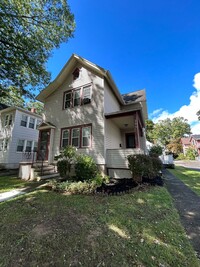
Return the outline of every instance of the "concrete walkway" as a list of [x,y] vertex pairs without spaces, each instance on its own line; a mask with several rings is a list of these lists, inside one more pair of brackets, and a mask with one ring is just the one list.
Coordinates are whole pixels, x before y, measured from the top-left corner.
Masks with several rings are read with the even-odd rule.
[[8,200],[12,198],[14,198],[20,195],[27,193],[26,190],[26,188],[22,188],[24,189],[12,190],[7,192],[1,193],[0,194],[0,202],[2,202]]
[[164,174],[165,183],[168,190],[172,196],[173,197],[175,206],[178,211],[180,216],[181,222],[185,229],[188,237],[197,254],[198,258],[200,258],[200,196],[199,196],[195,193],[180,180],[173,175],[167,170],[164,170],[163,174]]

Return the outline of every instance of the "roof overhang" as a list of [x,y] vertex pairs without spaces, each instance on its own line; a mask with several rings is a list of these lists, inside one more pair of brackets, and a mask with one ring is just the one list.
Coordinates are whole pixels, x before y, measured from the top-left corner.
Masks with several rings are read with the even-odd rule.
[[55,129],[56,127],[56,126],[49,122],[43,122],[38,126],[38,130]]

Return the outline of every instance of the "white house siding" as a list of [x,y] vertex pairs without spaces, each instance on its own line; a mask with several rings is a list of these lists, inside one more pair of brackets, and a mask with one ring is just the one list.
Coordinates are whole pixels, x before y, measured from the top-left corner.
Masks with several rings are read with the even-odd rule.
[[[96,75],[85,68],[80,66],[78,66],[80,69],[80,75],[78,79],[74,81],[72,80],[72,76],[67,78],[65,82],[51,95],[46,99],[45,106],[45,113],[46,121],[52,123],[56,126],[52,151],[50,151],[51,155],[50,158],[59,153],[60,149],[60,145],[61,129],[67,127],[71,127],[79,125],[88,124],[92,123],[92,147],[89,149],[80,149],[80,153],[84,151],[92,156],[97,163],[98,164],[105,164],[104,149],[104,107],[103,105],[104,101],[103,78]],[[63,102],[64,92],[90,83],[92,84],[92,94],[91,103],[87,104],[87,105],[70,108],[63,110]]]
[[112,120],[106,119],[105,120],[105,149],[111,149],[120,148],[120,144],[122,144],[122,140],[121,133],[120,129],[116,126]]
[[20,111],[21,110],[16,110],[14,114],[13,120],[13,124],[12,124],[9,136],[9,143],[8,148],[6,153],[4,153],[2,161],[6,164],[5,167],[8,168],[18,168],[19,164],[19,162],[24,161],[27,159],[23,157],[23,153],[21,152],[16,152],[17,148],[18,140],[25,140],[38,142],[38,130],[29,128],[27,127],[20,126],[22,115],[23,114],[28,116],[28,121],[29,123],[29,118],[32,117],[41,121],[41,117],[36,115],[36,114],[28,112],[28,113]]
[[120,110],[120,105],[112,91],[107,82],[105,80],[104,85],[104,112],[106,113],[110,113],[115,112]]

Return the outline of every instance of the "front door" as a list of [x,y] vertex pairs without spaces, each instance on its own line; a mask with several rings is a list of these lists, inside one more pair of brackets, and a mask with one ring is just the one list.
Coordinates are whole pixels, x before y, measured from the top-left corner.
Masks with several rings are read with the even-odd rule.
[[133,133],[127,133],[126,136],[126,148],[135,148],[136,147],[135,140],[135,134]]
[[46,130],[40,130],[39,136],[38,153],[38,160],[48,160],[49,149],[50,133],[50,129]]

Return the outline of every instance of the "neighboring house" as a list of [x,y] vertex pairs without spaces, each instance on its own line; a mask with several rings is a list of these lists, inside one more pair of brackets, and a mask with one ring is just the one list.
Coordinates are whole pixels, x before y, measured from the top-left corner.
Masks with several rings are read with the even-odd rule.
[[194,147],[198,154],[199,157],[200,155],[200,135],[191,135],[190,140],[190,144]]
[[0,168],[13,169],[19,167],[19,162],[27,160],[28,153],[24,152],[29,152],[37,150],[38,142],[38,132],[37,127],[42,121],[42,117],[30,111],[25,110],[21,108],[15,107],[8,107],[0,110]]
[[191,148],[190,137],[183,137],[182,139],[181,137],[181,142],[183,150],[183,154],[186,155],[187,150],[190,146]]
[[73,54],[54,81],[37,96],[37,100],[44,102],[44,121],[39,128],[39,152],[43,151],[44,159],[51,163],[54,161],[54,156],[58,154],[63,147],[70,145],[77,147],[78,152],[90,155],[96,162],[101,170],[113,177],[125,177],[130,176],[126,157],[130,154],[135,153],[146,153],[145,122],[147,118],[146,98],[145,89],[127,94],[121,95],[110,73],[110,72],[83,58],[77,55]]

